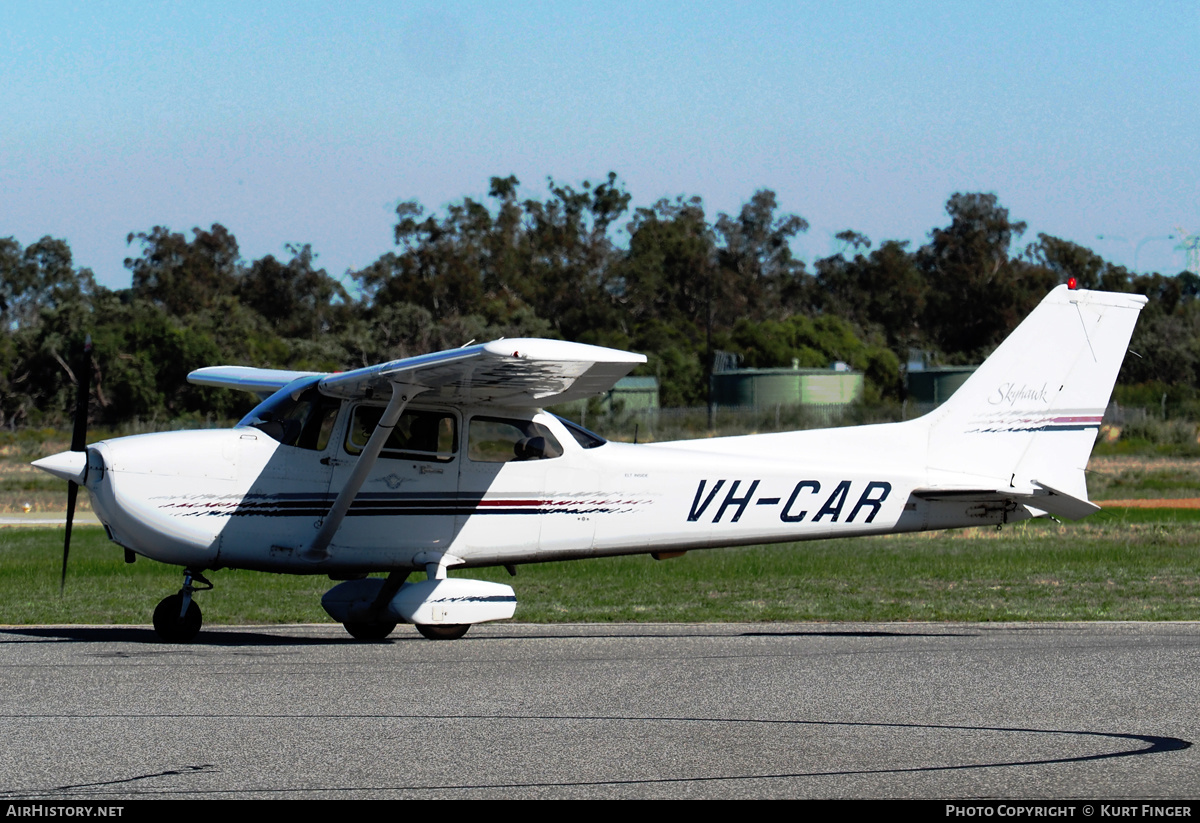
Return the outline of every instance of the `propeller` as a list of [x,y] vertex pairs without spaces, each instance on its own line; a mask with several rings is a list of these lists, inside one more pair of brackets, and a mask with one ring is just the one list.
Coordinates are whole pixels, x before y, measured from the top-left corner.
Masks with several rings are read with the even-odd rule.
[[73,521],[80,483],[86,478],[86,442],[89,390],[92,367],[92,341],[90,334],[86,337],[80,365],[81,369],[77,381],[77,394],[72,438],[70,452],[84,453],[84,470],[77,481],[72,479],[68,483],[68,494],[60,594],[64,591]]

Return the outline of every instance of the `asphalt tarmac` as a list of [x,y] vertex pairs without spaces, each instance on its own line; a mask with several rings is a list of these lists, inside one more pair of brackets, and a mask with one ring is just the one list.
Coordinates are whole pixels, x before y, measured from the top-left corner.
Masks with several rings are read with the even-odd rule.
[[5,799],[115,801],[134,798],[863,798],[1188,799],[1200,794],[1200,624],[1056,624],[483,625],[456,642],[432,642],[403,625],[387,642],[358,644],[336,626],[208,628],[189,646],[163,645],[144,627],[0,627],[0,795]]

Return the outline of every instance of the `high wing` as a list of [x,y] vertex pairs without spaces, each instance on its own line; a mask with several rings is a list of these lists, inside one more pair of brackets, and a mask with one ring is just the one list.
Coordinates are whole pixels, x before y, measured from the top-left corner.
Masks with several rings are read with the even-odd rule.
[[[421,389],[424,399],[456,404],[492,403],[518,407],[539,407],[589,397],[606,391],[638,365],[647,361],[644,355],[584,344],[533,338],[514,338],[407,358],[347,372],[325,374],[319,382],[321,393],[339,398],[389,397],[393,383]],[[322,373],[225,366],[198,369],[187,376],[193,384],[245,390],[258,393],[277,390],[299,378],[315,376]]]
[[195,370],[188,375],[188,381],[196,385],[243,390],[263,396],[269,395],[297,379],[319,375],[324,373],[248,367],[242,366],[215,366]]

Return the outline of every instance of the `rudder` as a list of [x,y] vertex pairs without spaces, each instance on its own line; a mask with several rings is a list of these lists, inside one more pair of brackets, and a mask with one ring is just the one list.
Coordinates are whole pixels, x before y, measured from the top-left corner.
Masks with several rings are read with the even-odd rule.
[[1147,299],[1141,295],[1069,289],[1061,285],[1053,290],[956,392],[952,398],[925,418],[929,433],[928,466],[931,470],[994,479],[999,487],[1026,488],[1041,484],[1086,501],[1085,469],[1139,313]]

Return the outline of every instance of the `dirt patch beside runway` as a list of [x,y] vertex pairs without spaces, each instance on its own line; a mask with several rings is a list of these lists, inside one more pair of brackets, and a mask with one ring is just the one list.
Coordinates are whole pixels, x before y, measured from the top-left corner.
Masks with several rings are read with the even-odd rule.
[[1094,501],[1102,508],[1115,508],[1119,507],[1138,508],[1181,509],[1200,509],[1200,498],[1187,498],[1181,499],[1161,498],[1159,499],[1134,499],[1124,500]]

